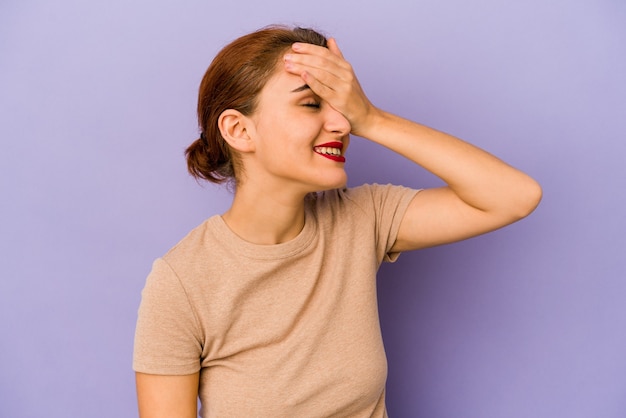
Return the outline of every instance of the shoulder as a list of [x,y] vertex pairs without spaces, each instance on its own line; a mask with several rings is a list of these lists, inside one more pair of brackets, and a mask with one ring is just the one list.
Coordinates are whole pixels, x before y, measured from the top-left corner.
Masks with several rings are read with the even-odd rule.
[[388,204],[394,204],[401,205],[403,201],[410,200],[418,191],[407,187],[390,184],[364,184],[359,186],[332,190],[319,193],[316,198],[319,207],[338,207],[351,208],[368,212],[378,207]]
[[166,252],[161,258],[174,269],[182,264],[193,264],[195,260],[205,258],[207,253],[210,253],[210,248],[220,244],[216,237],[220,234],[216,232],[217,215],[206,220],[190,231],[177,243]]

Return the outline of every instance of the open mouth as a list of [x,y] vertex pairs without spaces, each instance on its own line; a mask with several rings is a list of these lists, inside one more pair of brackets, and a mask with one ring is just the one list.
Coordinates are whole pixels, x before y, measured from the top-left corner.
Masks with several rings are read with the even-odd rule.
[[316,153],[331,160],[339,162],[345,162],[345,158],[342,154],[343,143],[337,141],[333,142],[322,144],[313,148]]

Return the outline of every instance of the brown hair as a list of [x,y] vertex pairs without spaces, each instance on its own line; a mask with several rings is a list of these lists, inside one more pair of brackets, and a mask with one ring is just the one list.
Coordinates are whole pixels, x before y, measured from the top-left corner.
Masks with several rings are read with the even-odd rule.
[[185,151],[189,173],[198,179],[203,179],[216,183],[237,179],[237,157],[222,137],[218,127],[218,119],[222,112],[228,109],[234,109],[247,116],[252,114],[256,108],[258,95],[275,70],[278,61],[283,53],[295,42],[309,43],[327,47],[327,40],[323,35],[311,29],[295,27],[270,26],[238,38],[220,51],[210,65],[203,78],[200,86],[197,112],[201,135]]

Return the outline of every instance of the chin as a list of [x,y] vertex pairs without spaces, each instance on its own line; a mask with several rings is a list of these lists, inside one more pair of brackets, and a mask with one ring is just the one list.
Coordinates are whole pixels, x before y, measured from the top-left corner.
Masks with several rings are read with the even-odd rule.
[[336,179],[336,181],[332,181],[319,187],[318,187],[316,191],[318,192],[337,189],[342,189],[346,187],[347,185],[347,175],[344,174],[341,179]]

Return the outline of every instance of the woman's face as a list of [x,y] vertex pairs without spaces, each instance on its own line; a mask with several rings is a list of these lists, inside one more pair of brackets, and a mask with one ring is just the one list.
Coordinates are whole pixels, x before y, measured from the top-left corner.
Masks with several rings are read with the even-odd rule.
[[270,78],[260,93],[256,110],[250,118],[254,125],[253,133],[255,144],[253,163],[256,169],[250,178],[261,176],[265,182],[270,182],[269,186],[284,187],[293,187],[306,193],[313,191],[321,191],[345,186],[348,178],[344,169],[345,159],[344,155],[349,143],[350,124],[344,116],[318,97],[298,76],[285,72],[281,60],[274,75]]

